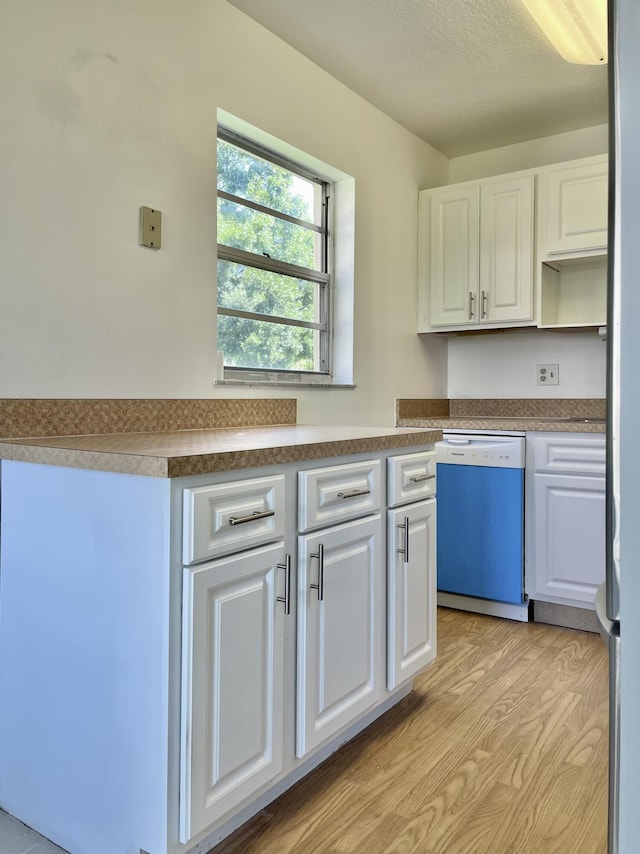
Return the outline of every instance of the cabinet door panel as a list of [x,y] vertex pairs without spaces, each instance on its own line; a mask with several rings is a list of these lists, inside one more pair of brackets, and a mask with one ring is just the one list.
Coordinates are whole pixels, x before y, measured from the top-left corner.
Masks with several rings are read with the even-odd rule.
[[298,524],[300,532],[336,524],[367,515],[380,509],[381,496],[381,464],[379,460],[371,460],[363,462],[350,463],[300,471],[298,475]]
[[599,163],[550,169],[546,174],[546,228],[545,257],[553,257],[559,254],[586,251],[606,250],[608,209],[607,191],[608,187],[608,167],[606,158]]
[[430,323],[434,326],[469,324],[478,322],[479,241],[480,191],[477,187],[438,190],[431,195],[429,201],[429,271]]
[[276,475],[266,477],[185,489],[183,499],[183,563],[190,564],[246,549],[279,539],[284,536],[284,477]]
[[481,191],[480,272],[481,305],[480,310],[481,319],[488,322],[522,321],[531,319],[533,315],[533,176],[483,185]]
[[411,503],[433,497],[436,492],[436,458],[435,449],[412,454],[404,454],[387,458],[387,501],[390,507],[402,504]]
[[[436,658],[436,503],[433,499],[388,512],[388,525],[387,592],[388,630],[387,645],[387,687],[391,691],[416,674]],[[407,556],[407,521],[408,525],[408,561]]]
[[533,435],[528,441],[528,446],[533,452],[533,458],[527,461],[532,463],[536,472],[563,474],[591,474],[605,476],[606,462],[606,454],[605,437],[601,434],[584,435],[568,434]]
[[[299,537],[298,560],[298,622],[296,735],[297,755],[301,757],[357,718],[380,698],[382,689],[382,641],[384,629],[381,606],[382,593],[381,516],[377,515],[355,522],[351,522]],[[324,568],[321,591],[310,586],[320,584],[321,562]]]
[[283,654],[284,626],[283,605],[276,601],[276,584],[282,585],[277,565],[284,562],[284,546],[275,544],[198,567],[183,569],[183,632],[180,837],[184,843],[265,784],[281,770],[283,761],[282,721],[283,717]]
[[605,480],[601,477],[536,474],[534,478],[534,504],[535,524],[533,590],[528,591],[531,598],[552,601],[568,600],[569,604],[577,602],[594,607],[596,590],[605,578]]

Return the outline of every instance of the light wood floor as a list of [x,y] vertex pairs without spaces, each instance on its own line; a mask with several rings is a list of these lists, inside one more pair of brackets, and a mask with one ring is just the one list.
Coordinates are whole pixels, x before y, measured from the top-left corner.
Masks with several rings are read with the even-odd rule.
[[527,624],[439,609],[438,662],[416,681],[413,693],[334,756],[214,849],[215,854],[556,854],[603,854],[606,850],[607,800],[607,654],[598,635],[532,623]]

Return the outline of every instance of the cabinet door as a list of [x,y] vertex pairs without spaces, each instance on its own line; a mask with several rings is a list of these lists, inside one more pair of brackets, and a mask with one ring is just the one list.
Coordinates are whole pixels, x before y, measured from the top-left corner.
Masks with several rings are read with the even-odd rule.
[[298,538],[298,624],[296,729],[296,753],[302,757],[360,716],[379,700],[382,690],[384,621],[381,607],[383,575],[381,548],[381,516],[377,514],[363,520],[350,522]]
[[284,548],[280,543],[183,570],[182,704],[181,742],[180,840],[186,842],[277,775],[283,764],[283,674],[284,605],[276,600],[285,591]]
[[535,474],[534,479],[534,519],[533,566],[527,569],[529,598],[594,608],[597,588],[605,579],[605,479],[600,477],[543,474]]
[[481,189],[480,242],[480,280],[479,319],[484,322],[531,321],[533,313],[533,175],[520,178],[483,184]]
[[604,158],[595,163],[578,164],[550,169],[544,173],[541,188],[546,219],[546,226],[543,230],[543,258],[551,258],[565,253],[578,253],[588,251],[605,251],[607,246],[608,192],[608,160]]
[[429,321],[431,326],[457,326],[478,323],[479,244],[480,191],[478,186],[458,188],[443,188],[429,192],[426,203],[428,224],[428,265]]
[[387,607],[387,688],[392,690],[416,674],[435,659],[436,651],[436,501],[432,499],[393,510],[388,510]]

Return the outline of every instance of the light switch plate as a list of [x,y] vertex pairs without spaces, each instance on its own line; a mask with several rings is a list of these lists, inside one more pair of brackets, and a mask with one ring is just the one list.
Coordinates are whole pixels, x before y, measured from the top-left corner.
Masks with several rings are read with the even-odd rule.
[[161,247],[161,211],[143,205],[140,209],[140,236],[139,241],[141,245],[151,248],[158,249]]

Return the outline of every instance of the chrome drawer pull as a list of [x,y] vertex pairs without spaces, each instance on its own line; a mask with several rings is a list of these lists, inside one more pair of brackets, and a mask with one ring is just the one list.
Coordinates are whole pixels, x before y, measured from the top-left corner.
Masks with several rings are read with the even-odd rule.
[[257,511],[247,516],[239,517],[229,516],[229,525],[233,526],[257,520],[274,516],[275,514],[275,510],[270,510],[266,511]]
[[475,295],[471,292],[469,292],[469,300],[468,317],[470,320],[473,319],[474,313],[474,303]]
[[409,517],[404,517],[404,522],[397,525],[397,528],[404,530],[404,548],[397,548],[396,552],[403,555],[403,562],[408,565],[409,561]]
[[318,544],[318,553],[311,553],[310,557],[319,560],[318,575],[318,584],[310,584],[310,588],[317,590],[318,601],[323,601],[324,597],[324,545]]
[[436,474],[423,474],[419,475],[415,475],[410,477],[409,479],[411,483],[420,483],[425,481],[431,479],[435,478]]
[[368,488],[363,489],[355,489],[345,492],[337,492],[337,498],[342,500],[347,499],[358,497],[370,494],[371,490]]
[[285,557],[285,564],[279,563],[276,565],[278,569],[283,569],[285,572],[285,587],[284,596],[280,596],[276,597],[276,601],[284,603],[284,612],[286,616],[290,616],[291,606],[291,555],[288,553]]

